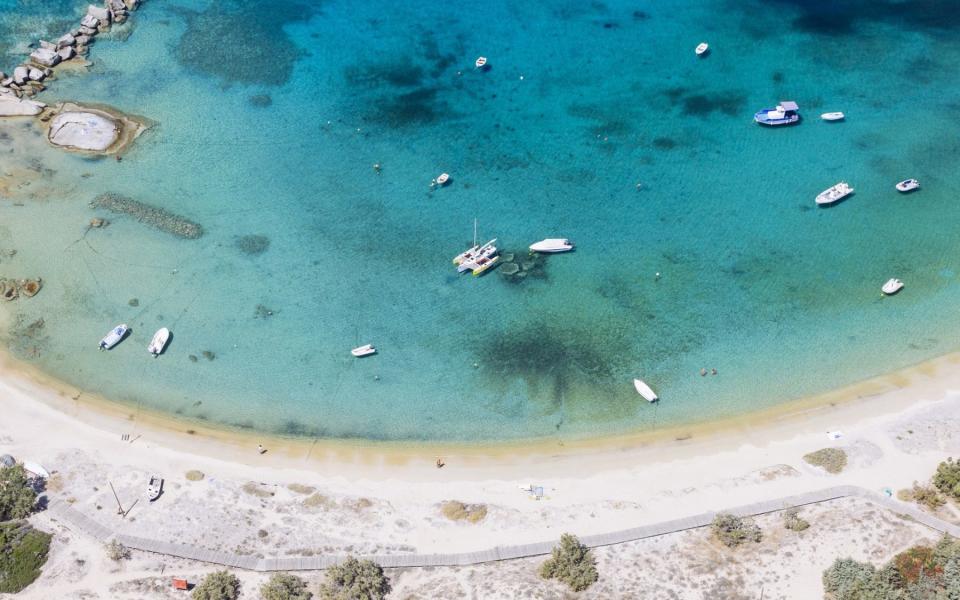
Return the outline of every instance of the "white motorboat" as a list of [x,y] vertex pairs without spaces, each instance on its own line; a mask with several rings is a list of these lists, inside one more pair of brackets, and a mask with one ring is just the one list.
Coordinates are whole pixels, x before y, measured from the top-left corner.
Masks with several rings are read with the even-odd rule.
[[367,345],[360,346],[351,350],[351,354],[355,357],[362,357],[371,355],[377,352],[376,348],[371,344],[365,344]]
[[162,353],[170,337],[170,331],[166,328],[161,328],[154,335],[148,347],[148,351],[156,358]]
[[147,496],[149,501],[152,502],[158,499],[162,492],[164,480],[158,475],[151,475],[147,488]]
[[695,51],[696,56],[702,56],[709,52],[709,46],[706,42],[702,42],[696,46]]
[[918,189],[920,186],[920,182],[916,179],[911,178],[900,182],[895,186],[898,191],[904,193],[912,191]]
[[793,101],[782,101],[774,108],[765,108],[755,113],[754,119],[757,123],[768,126],[776,126],[791,125],[800,122],[799,108],[797,103]]
[[444,172],[439,175],[435,180],[436,185],[441,187],[445,185],[449,182],[450,178],[449,174]]
[[475,64],[477,69],[483,70],[487,68],[488,60],[485,56],[481,56],[476,59]]
[[816,202],[819,205],[827,205],[832,204],[848,196],[854,192],[854,188],[845,182],[840,182],[817,195]]
[[644,397],[647,401],[652,403],[658,401],[659,399],[656,393],[643,381],[639,379],[635,379],[633,380],[635,388],[640,395]]
[[534,252],[549,253],[553,253],[564,252],[572,250],[574,246],[568,239],[554,238],[548,238],[535,243],[529,246],[530,251]]
[[845,119],[845,113],[837,111],[839,112],[829,112],[821,114],[821,119],[825,121],[839,121]]
[[120,324],[112,330],[103,338],[99,344],[99,348],[102,350],[109,350],[121,341],[125,336],[129,330],[128,326],[125,324]]
[[490,258],[498,254],[498,248],[494,245],[495,239],[479,247],[477,251],[464,259],[457,265],[457,272],[461,273],[467,270],[473,269],[479,260],[485,258]]
[[881,291],[886,295],[892,295],[898,292],[904,287],[904,283],[900,280],[895,278],[891,278],[882,286]]

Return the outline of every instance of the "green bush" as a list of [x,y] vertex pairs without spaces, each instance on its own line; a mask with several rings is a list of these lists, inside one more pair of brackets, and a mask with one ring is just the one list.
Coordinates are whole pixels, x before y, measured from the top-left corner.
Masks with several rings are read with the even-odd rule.
[[947,600],[960,600],[960,558],[954,556],[943,562],[943,581]]
[[390,591],[391,587],[388,579],[379,565],[369,560],[358,560],[351,556],[346,559],[342,564],[327,569],[325,582],[320,585],[320,597],[324,600],[382,600]]
[[762,537],[762,533],[759,527],[751,520],[746,519],[727,513],[721,513],[716,515],[711,524],[711,530],[718,540],[728,547],[732,548],[737,546],[746,541],[759,542]]
[[876,574],[876,570],[874,566],[868,563],[861,563],[849,558],[844,559],[836,559],[832,565],[823,573],[822,579],[824,590],[830,595],[833,600],[860,600],[864,591]]
[[945,461],[940,463],[934,476],[933,481],[934,485],[943,493],[955,499],[960,499],[960,462],[956,462],[950,457]]
[[797,532],[803,531],[810,527],[810,523],[801,517],[800,518],[798,509],[791,509],[783,512],[784,528]]
[[912,489],[906,495],[913,501],[931,510],[935,510],[944,505],[946,501],[936,487],[928,485],[921,485],[914,481]]
[[301,578],[291,574],[285,573],[277,573],[272,575],[269,581],[261,587],[260,593],[263,600],[310,600],[313,595],[307,589],[306,583]]
[[563,534],[560,539],[560,545],[554,548],[550,557],[540,566],[540,576],[545,579],[556,579],[568,585],[573,591],[577,592],[585,590],[598,580],[598,573],[593,555],[589,549],[579,541],[577,537],[571,534]]
[[17,593],[31,584],[41,574],[41,568],[46,562],[51,538],[50,534],[34,530],[31,525],[23,521],[0,523],[0,593]]
[[193,600],[235,600],[239,597],[240,589],[240,580],[234,575],[225,570],[221,570],[207,575],[200,584],[195,587],[192,593]]
[[16,465],[12,467],[0,468],[0,521],[6,521],[12,519],[23,519],[30,515],[33,510],[36,499],[36,493],[29,483],[25,470],[22,465]]

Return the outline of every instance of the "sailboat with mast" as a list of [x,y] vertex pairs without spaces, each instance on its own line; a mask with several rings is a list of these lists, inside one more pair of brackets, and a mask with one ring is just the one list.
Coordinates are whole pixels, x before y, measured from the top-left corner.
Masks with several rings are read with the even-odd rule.
[[486,264],[497,254],[498,250],[495,245],[496,237],[482,245],[478,245],[477,240],[477,221],[475,218],[474,225],[474,236],[473,245],[465,251],[454,257],[453,262],[459,273],[469,270],[474,270],[479,264]]

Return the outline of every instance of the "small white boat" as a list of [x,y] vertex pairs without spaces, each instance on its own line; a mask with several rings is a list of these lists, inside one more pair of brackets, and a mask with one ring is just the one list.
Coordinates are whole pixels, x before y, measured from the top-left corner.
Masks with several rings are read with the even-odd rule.
[[104,337],[99,344],[99,348],[102,350],[109,350],[121,341],[125,336],[129,330],[128,326],[125,323],[117,326]]
[[765,108],[755,113],[754,118],[755,122],[767,126],[781,126],[794,124],[800,122],[799,108],[796,102],[792,101],[782,101],[774,108]]
[[895,187],[898,191],[903,193],[912,191],[918,189],[920,186],[920,182],[916,179],[911,178],[897,183]]
[[158,475],[151,475],[147,488],[147,496],[149,501],[152,502],[159,498],[162,492],[164,480]]
[[570,251],[574,248],[573,244],[567,239],[553,238],[548,238],[533,244],[529,246],[530,251],[534,252],[549,253],[554,253]]
[[895,294],[899,291],[904,287],[904,283],[900,280],[895,278],[891,278],[884,284],[881,289],[884,294],[889,295]]
[[148,351],[156,358],[162,353],[170,337],[170,331],[166,328],[161,328],[154,335],[148,347]]
[[481,56],[476,59],[475,64],[477,69],[484,70],[487,66],[488,62],[487,57]]
[[696,46],[695,51],[696,56],[702,56],[706,54],[709,50],[709,46],[706,42],[702,42]]
[[816,202],[819,205],[827,205],[832,204],[848,196],[854,192],[854,188],[845,182],[840,182],[817,195]]
[[365,344],[367,345],[360,346],[351,350],[351,354],[355,357],[362,357],[374,354],[378,351],[376,349],[372,344]]
[[436,186],[443,186],[448,183],[450,179],[450,175],[444,172],[439,175],[435,180]]
[[633,380],[636,391],[649,402],[655,402],[659,399],[656,393],[643,381],[639,379],[635,379]]
[[821,114],[821,119],[825,121],[839,121],[845,119],[845,113],[837,111],[839,112],[829,112]]

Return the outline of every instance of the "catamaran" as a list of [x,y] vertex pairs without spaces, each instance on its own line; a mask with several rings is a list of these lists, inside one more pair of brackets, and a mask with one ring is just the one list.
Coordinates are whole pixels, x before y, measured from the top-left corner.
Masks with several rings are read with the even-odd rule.
[[166,328],[161,328],[154,335],[148,347],[148,351],[156,358],[162,353],[170,337],[170,331]]
[[[472,274],[476,276],[480,275],[495,265],[500,257],[494,254],[488,254],[468,263],[468,268],[472,269]],[[494,252],[497,252],[494,247]]]
[[100,341],[99,346],[100,350],[108,350],[112,348],[122,340],[129,330],[129,327],[125,324],[120,324],[112,330]]
[[846,197],[854,192],[854,188],[845,182],[840,182],[817,195],[816,202],[819,205],[827,205],[832,204]]
[[[492,247],[495,253],[496,249],[493,245],[497,241],[496,238],[489,241],[482,246],[478,245],[477,240],[477,221],[475,218],[474,227],[474,235],[473,246],[465,251],[459,254],[453,258],[453,264],[459,267],[465,262],[471,262],[480,257]],[[459,268],[457,272],[463,272],[467,268]]]

